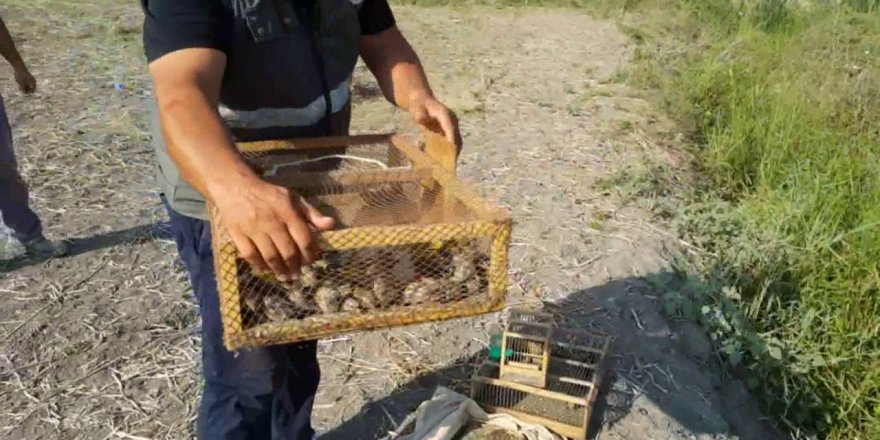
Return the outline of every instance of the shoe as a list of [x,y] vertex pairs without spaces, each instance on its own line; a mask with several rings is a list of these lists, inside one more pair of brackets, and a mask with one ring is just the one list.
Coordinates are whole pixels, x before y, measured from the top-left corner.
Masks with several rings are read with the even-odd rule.
[[35,239],[23,243],[27,255],[30,256],[44,257],[46,256],[59,257],[67,255],[69,250],[67,244],[61,241],[55,242],[41,236]]
[[7,236],[5,237],[0,236],[0,261],[4,261],[13,260],[23,256],[26,252],[23,245],[19,241]]

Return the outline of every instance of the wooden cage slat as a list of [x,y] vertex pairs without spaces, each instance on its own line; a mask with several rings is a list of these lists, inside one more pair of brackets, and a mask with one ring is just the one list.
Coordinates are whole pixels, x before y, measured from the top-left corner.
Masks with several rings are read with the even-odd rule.
[[393,134],[377,134],[346,136],[332,136],[309,138],[302,138],[246,142],[240,142],[236,143],[237,149],[243,153],[260,153],[269,152],[275,150],[309,150],[373,144],[385,143],[389,143],[392,135]]
[[555,376],[554,379],[558,380],[556,381],[577,385],[587,387],[594,387],[592,382],[564,376]]
[[552,324],[550,323],[539,322],[531,321],[526,321],[515,319],[509,319],[509,325],[517,324],[526,326],[539,327],[543,329],[548,329],[552,328]]
[[[594,391],[592,390],[598,386],[598,382],[580,381],[589,385],[580,385],[582,386],[586,386],[592,389],[586,393],[585,397],[589,402],[589,395]],[[555,381],[562,382],[566,382],[562,380],[565,376],[562,376],[548,372],[547,377]],[[500,370],[500,365],[498,362],[490,361],[486,361],[482,364],[481,369],[487,365],[491,366]],[[482,376],[474,375],[477,377],[481,378],[486,376]],[[481,370],[477,370],[478,373]],[[562,393],[568,395],[568,394]]]
[[546,339],[543,335],[530,335],[516,332],[508,331],[508,335],[512,338],[522,339],[527,340],[533,342],[544,343]]
[[592,364],[565,358],[555,357],[552,361],[556,363],[561,363],[572,366],[590,369],[593,370],[597,369],[598,364]]
[[[484,221],[471,221],[459,223],[446,223],[423,225],[411,225],[371,227],[360,227],[338,231],[328,231],[318,234],[318,239],[322,249],[333,251],[353,249],[376,246],[397,246],[440,241],[448,241],[466,239],[475,239],[494,236],[500,225]],[[352,239],[357,235],[359,239]]]
[[498,378],[477,377],[476,380],[492,385],[510,388],[519,391],[573,404],[578,405],[586,406],[588,402],[586,397],[577,397],[562,393],[551,391],[545,389]]
[[424,169],[402,169],[404,170],[364,171],[349,173],[342,172],[335,175],[319,172],[305,172],[287,173],[281,172],[264,178],[265,181],[272,183],[295,188],[294,189],[333,186],[354,186],[406,182],[419,182],[431,178],[431,173]]
[[544,355],[542,354],[537,354],[529,353],[522,351],[518,351],[514,353],[518,354],[516,355],[532,358],[544,359]]
[[580,427],[563,423],[558,421],[543,417],[526,413],[511,409],[485,404],[481,405],[487,412],[494,413],[504,413],[516,417],[526,422],[544,426],[558,434],[573,440],[586,440],[586,431],[585,427]]
[[343,313],[333,316],[332,320],[336,325],[328,326],[326,322],[329,319],[307,319],[286,324],[264,324],[241,331],[238,345],[229,349],[249,348],[282,343],[290,343],[358,332],[431,322],[436,322],[485,314],[499,311],[503,308],[503,304],[494,304],[483,299],[469,299],[455,303],[429,306],[425,305],[413,306],[400,309],[373,313],[368,315],[349,314],[350,316],[343,318]]
[[580,345],[563,342],[557,341],[553,341],[552,345],[573,350],[584,351],[601,354],[604,354],[604,350]]
[[541,371],[541,367],[537,365],[513,361],[508,360],[506,366],[512,370],[527,370],[523,373],[530,374],[537,371]]

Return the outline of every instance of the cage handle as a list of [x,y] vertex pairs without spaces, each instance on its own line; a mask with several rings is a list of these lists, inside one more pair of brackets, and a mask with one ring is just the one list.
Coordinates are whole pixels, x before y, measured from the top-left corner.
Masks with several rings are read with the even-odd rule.
[[440,164],[445,170],[456,176],[457,168],[457,162],[459,154],[459,150],[454,144],[450,142],[443,136],[431,131],[425,130],[425,140],[426,142],[425,153]]

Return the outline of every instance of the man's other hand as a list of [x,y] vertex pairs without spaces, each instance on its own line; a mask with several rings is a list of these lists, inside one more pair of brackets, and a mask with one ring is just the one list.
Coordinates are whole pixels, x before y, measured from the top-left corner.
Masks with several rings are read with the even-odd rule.
[[334,228],[334,220],[323,215],[300,196],[282,187],[259,180],[255,180],[243,185],[225,185],[221,188],[212,190],[214,202],[219,210],[222,222],[242,257],[256,269],[263,272],[272,272],[282,281],[288,281],[299,274],[301,265],[310,265],[320,257],[320,250],[311,227],[319,231],[328,230]]
[[443,104],[431,96],[412,97],[409,103],[409,110],[414,121],[421,126],[438,134],[442,135],[459,149],[463,146],[457,116]]
[[30,94],[36,91],[36,80],[26,68],[22,67],[14,70],[15,79],[18,84],[19,88],[22,92],[26,94]]

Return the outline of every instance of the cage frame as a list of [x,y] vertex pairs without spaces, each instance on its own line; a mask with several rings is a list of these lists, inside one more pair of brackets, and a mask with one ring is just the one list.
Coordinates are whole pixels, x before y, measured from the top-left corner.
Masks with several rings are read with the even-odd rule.
[[[603,341],[599,348],[594,347],[580,346],[574,348],[596,353],[599,359],[591,367],[594,373],[591,381],[576,380],[582,387],[589,383],[589,389],[582,398],[556,391],[549,390],[544,387],[538,387],[516,381],[507,380],[502,377],[500,362],[485,360],[471,377],[471,397],[485,410],[490,413],[504,413],[518,418],[526,422],[542,425],[559,435],[571,440],[586,440],[588,436],[589,426],[600,389],[604,382],[611,342],[611,338],[609,334],[597,331],[590,331],[567,328],[553,327],[553,333],[560,332],[574,334]],[[583,417],[579,426],[566,423],[540,415],[509,408],[487,404],[479,399],[477,390],[480,385],[504,388],[572,404],[583,405]],[[498,369],[498,377],[485,376],[480,374],[487,365]],[[547,377],[556,377],[548,371]],[[556,379],[574,379],[561,376]],[[571,348],[571,344],[557,344],[558,346],[567,345]],[[551,345],[554,339],[551,335]]]
[[[456,163],[459,152],[458,148],[441,136],[426,131],[424,149],[403,135],[393,132],[385,133],[243,142],[236,142],[237,150],[247,159],[249,155],[288,151],[295,152],[323,152],[353,146],[384,143],[398,151],[414,165],[411,169],[376,172],[371,176],[378,183],[394,182],[413,177],[426,177],[444,190],[430,202],[435,207],[445,207],[443,196],[455,197],[481,219],[457,222],[433,222],[427,225],[365,226],[317,232],[316,237],[322,251],[342,251],[377,246],[393,246],[443,241],[490,239],[488,282],[488,301],[480,298],[470,298],[447,304],[406,306],[388,311],[375,311],[368,315],[339,313],[328,318],[324,315],[308,317],[295,322],[264,323],[246,329],[242,309],[237,267],[221,269],[221,261],[235,261],[240,258],[235,245],[229,238],[216,207],[208,200],[207,205],[212,235],[215,273],[220,303],[224,345],[229,351],[286,343],[291,343],[353,333],[475,316],[500,311],[505,305],[508,280],[508,253],[512,224],[511,216],[506,210],[485,201],[466,185],[456,179]],[[290,176],[274,175],[262,177],[267,182],[279,184],[290,181]],[[255,170],[259,171],[252,161],[248,161]]]
[[[552,315],[539,312],[529,312],[522,310],[514,310],[502,335],[502,353],[499,364],[499,377],[509,381],[529,384],[541,388],[546,387],[550,356],[550,341],[553,330],[553,322]],[[538,366],[531,363],[520,362],[511,360],[507,355],[512,339],[525,340],[541,344],[541,360]],[[543,333],[539,335],[530,335],[513,330],[516,325],[538,329]]]

